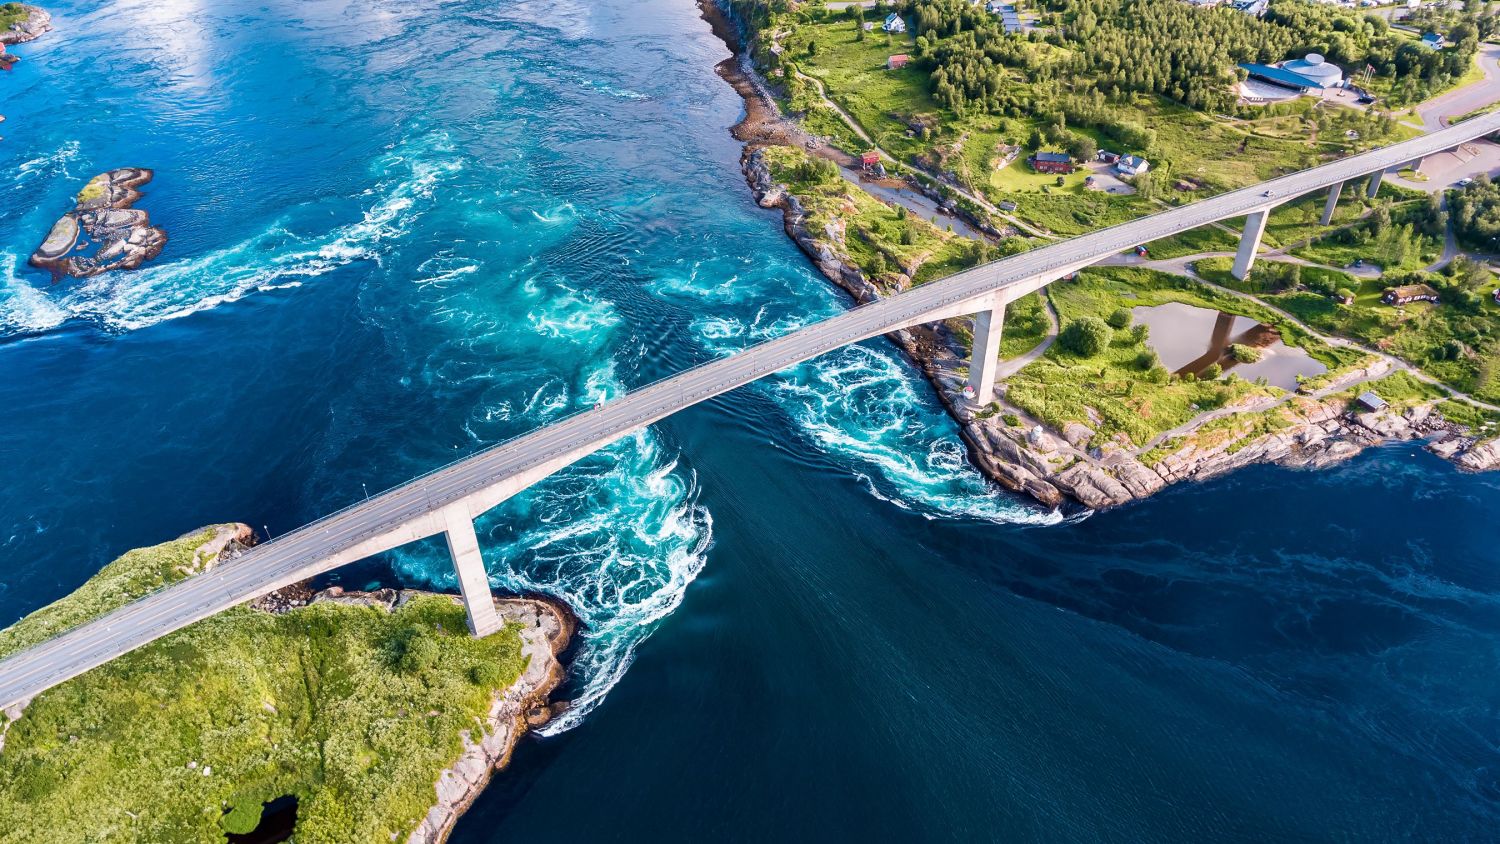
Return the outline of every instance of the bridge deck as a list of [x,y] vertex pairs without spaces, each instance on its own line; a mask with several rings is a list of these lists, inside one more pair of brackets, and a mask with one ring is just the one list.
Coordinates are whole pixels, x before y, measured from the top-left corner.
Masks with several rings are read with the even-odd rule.
[[0,708],[22,700],[199,619],[350,561],[333,559],[383,535],[427,518],[442,507],[548,469],[547,464],[585,453],[680,410],[839,347],[931,319],[1014,286],[1050,280],[1135,246],[1217,221],[1240,216],[1337,184],[1402,164],[1500,130],[1500,113],[1492,113],[1424,136],[1009,257],[846,312],[635,391],[597,410],[584,412],[493,447],[251,549],[230,566],[183,581],[0,662]]

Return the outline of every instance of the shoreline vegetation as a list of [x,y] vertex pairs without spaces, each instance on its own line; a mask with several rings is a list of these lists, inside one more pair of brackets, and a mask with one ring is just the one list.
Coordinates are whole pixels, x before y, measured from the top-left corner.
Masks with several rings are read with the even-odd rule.
[[[1239,232],[1210,226],[1162,243],[1164,252],[1189,259],[1180,267],[1095,266],[1009,308],[1003,354],[1016,366],[1003,366],[998,402],[980,409],[963,396],[971,319],[963,318],[888,334],[919,367],[959,426],[972,462],[997,483],[1053,508],[1072,500],[1095,510],[1146,497],[1175,482],[1205,479],[1259,461],[1312,469],[1345,460],[1369,445],[1426,438],[1429,450],[1468,471],[1500,467],[1500,416],[1490,404],[1465,402],[1422,380],[1400,349],[1319,334],[1295,314],[1264,305],[1255,295],[1195,276],[1190,265],[1199,252],[1234,248]],[[922,172],[920,155],[910,162],[882,159],[895,182],[934,196],[983,236],[957,237],[941,217],[916,213],[885,191],[867,190],[851,150],[864,147],[848,123],[831,130],[827,104],[803,101],[797,118],[786,115],[800,95],[768,80],[757,60],[771,42],[783,46],[801,38],[795,26],[779,26],[769,40],[744,21],[731,0],[699,0],[703,15],[733,54],[715,69],[745,100],[747,114],[730,132],[745,145],[741,164],[758,205],[782,211],[784,229],[825,275],[861,304],[1030,246],[1018,235],[1026,226],[998,226],[994,217]],[[1287,390],[1213,369],[1205,379],[1169,372],[1161,365],[1145,327],[1131,325],[1130,308],[1172,301],[1253,319],[1327,370]],[[1417,267],[1433,257],[1421,233],[1437,213],[1394,188],[1385,188],[1378,204],[1347,201],[1331,227],[1297,226],[1312,199],[1277,209],[1284,226],[1271,234],[1304,255],[1312,244],[1349,242],[1351,252],[1372,243]],[[1100,347],[1079,351],[1065,341],[1075,323],[1099,324]],[[1053,343],[1041,315],[1043,306],[1056,308],[1065,342]],[[802,73],[782,48],[774,72],[783,82]],[[1388,403],[1377,410],[1359,408],[1354,399],[1372,390]],[[1353,279],[1331,268],[1305,271],[1310,281]],[[1379,282],[1355,286],[1379,302]],[[1472,390],[1472,360],[1460,385]],[[1387,196],[1395,196],[1397,218],[1393,227]],[[812,45],[803,64],[827,52]],[[1118,222],[1109,212],[1094,226]],[[1012,339],[1013,318],[1023,335]]]
[[[317,592],[300,584],[193,624],[0,714],[0,841],[85,840],[223,842],[226,835],[253,833],[263,821],[263,807],[293,800],[292,836],[299,842],[398,841],[420,844],[441,843],[496,770],[506,766],[518,737],[549,720],[564,705],[547,701],[565,674],[559,660],[576,626],[570,611],[548,598],[497,598],[504,629],[481,640],[469,636],[457,597],[405,589],[350,593],[336,587]],[[247,525],[227,524],[200,529],[171,542],[127,552],[71,594],[0,631],[0,658],[105,613],[176,580],[229,565],[255,538]]]

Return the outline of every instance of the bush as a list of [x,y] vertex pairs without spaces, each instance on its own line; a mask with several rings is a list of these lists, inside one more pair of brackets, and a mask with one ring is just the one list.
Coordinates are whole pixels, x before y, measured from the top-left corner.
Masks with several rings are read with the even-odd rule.
[[488,689],[496,689],[505,682],[505,676],[500,667],[492,662],[481,662],[470,668],[469,675],[470,681],[477,686]]
[[389,646],[394,667],[403,674],[416,674],[435,666],[440,656],[440,647],[421,627],[409,626],[402,629],[392,637]]
[[1220,364],[1214,363],[1206,367],[1198,376],[1198,380],[1208,381],[1218,379],[1222,374],[1223,370]]
[[1016,414],[1010,413],[1002,414],[1002,421],[1008,426],[1013,427],[1017,427],[1021,425],[1021,420]]
[[1143,345],[1148,341],[1150,333],[1148,324],[1136,324],[1132,330],[1132,335],[1134,343],[1138,345]]
[[1111,328],[1119,330],[1124,329],[1130,326],[1133,320],[1132,313],[1127,309],[1123,307],[1114,310],[1107,318],[1106,322]]
[[1138,353],[1135,359],[1135,364],[1137,368],[1143,371],[1149,371],[1156,367],[1160,364],[1160,359],[1158,354],[1154,350],[1146,349]]
[[1230,356],[1234,361],[1244,364],[1255,363],[1261,359],[1262,353],[1256,348],[1242,344],[1231,344],[1228,351]]
[[1096,317],[1084,317],[1068,323],[1059,336],[1058,341],[1064,351],[1082,357],[1094,357],[1103,351],[1111,341],[1112,331],[1106,323]]

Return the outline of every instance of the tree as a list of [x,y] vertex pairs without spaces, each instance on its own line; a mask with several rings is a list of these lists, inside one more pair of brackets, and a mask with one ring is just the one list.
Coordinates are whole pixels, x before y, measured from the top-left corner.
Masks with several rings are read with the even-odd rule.
[[1070,139],[1068,146],[1069,154],[1076,160],[1084,162],[1092,160],[1097,156],[1098,146],[1093,137],[1087,135],[1077,134]]
[[1130,310],[1122,307],[1116,309],[1110,314],[1106,320],[1107,324],[1112,328],[1118,330],[1122,330],[1130,326],[1134,320]]
[[1098,355],[1108,346],[1113,334],[1110,328],[1103,320],[1090,316],[1071,321],[1059,335],[1058,341],[1063,350],[1080,357],[1093,357]]

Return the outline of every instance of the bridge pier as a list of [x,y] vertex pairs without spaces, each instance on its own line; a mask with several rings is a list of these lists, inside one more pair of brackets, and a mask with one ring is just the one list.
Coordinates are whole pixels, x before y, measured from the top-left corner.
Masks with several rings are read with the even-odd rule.
[[471,634],[477,638],[481,638],[499,630],[502,626],[495,608],[472,519],[465,503],[459,502],[447,506],[441,511],[445,538],[455,570],[466,611]]
[[1378,170],[1371,174],[1367,190],[1367,197],[1372,199],[1376,197],[1384,175],[1384,170]]
[[978,312],[975,316],[974,321],[968,384],[974,394],[974,401],[982,407],[994,401],[994,390],[999,364],[999,356],[1007,301],[999,298],[992,308]]
[[1231,273],[1236,279],[1243,280],[1247,277],[1252,267],[1267,224],[1270,208],[1266,208],[1248,214]]
[[1344,182],[1339,182],[1331,187],[1320,222],[1320,225],[1326,226],[1330,224],[1333,218],[1344,184]]

